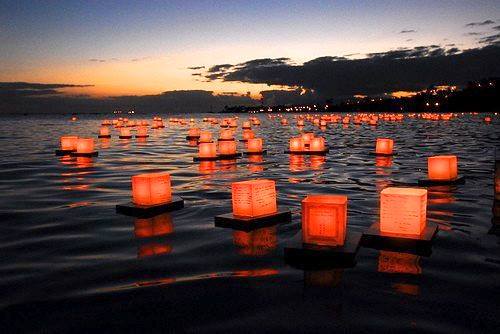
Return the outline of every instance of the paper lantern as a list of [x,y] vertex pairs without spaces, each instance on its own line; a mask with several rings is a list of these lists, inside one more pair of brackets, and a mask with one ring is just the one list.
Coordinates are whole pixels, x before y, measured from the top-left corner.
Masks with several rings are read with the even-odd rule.
[[253,131],[251,130],[244,130],[243,133],[243,140],[246,140],[244,141],[251,139],[255,137],[255,135]]
[[145,126],[141,126],[137,128],[136,138],[137,137],[147,137],[148,135],[148,128]]
[[310,145],[309,150],[315,152],[320,152],[325,150],[325,141],[323,137],[315,137],[310,140]]
[[60,138],[60,142],[61,150],[76,150],[78,138],[77,136],[63,136],[61,137]]
[[200,137],[201,131],[199,128],[192,128],[188,130],[188,137]]
[[297,121],[297,126],[302,127],[304,126],[304,120],[300,119],[298,120]]
[[132,176],[132,193],[133,203],[137,205],[144,205],[148,206],[162,204],[170,202],[172,200],[170,175],[167,173],[149,173],[147,174],[141,174]]
[[449,181],[454,180],[458,177],[457,157],[453,155],[444,155],[442,156],[433,156],[428,158],[428,177],[430,180],[443,181]]
[[231,119],[228,124],[230,128],[231,127],[236,128],[237,126],[237,120],[235,119]]
[[426,225],[427,190],[418,188],[407,188],[389,187],[381,191],[380,204],[380,231],[387,233],[411,235],[420,235]]
[[303,242],[307,244],[313,244],[327,246],[340,246],[344,244],[346,234],[347,214],[347,196],[341,195],[308,195],[302,202],[302,230]]
[[200,131],[200,135],[199,140],[201,143],[208,143],[212,141],[212,133],[208,131]]
[[110,136],[110,132],[108,127],[106,126],[101,126],[99,130],[99,136]]
[[234,140],[234,135],[232,130],[230,129],[225,129],[221,131],[219,137],[220,140]]
[[304,141],[301,137],[296,137],[298,138],[291,138],[290,141],[289,146],[289,150],[292,152],[298,152],[303,151],[305,150],[305,146]]
[[130,128],[124,127],[123,126],[120,130],[120,137],[125,138],[129,138],[131,137],[131,133]]
[[286,118],[282,118],[281,120],[281,124],[283,125],[287,125],[288,123],[287,119]]
[[376,143],[376,154],[384,154],[389,155],[393,154],[393,147],[394,143],[392,139],[381,138],[377,138]]
[[275,181],[264,179],[259,179],[247,181],[235,182],[231,183],[232,193],[232,198],[233,216],[254,217],[272,214],[277,212],[277,205],[276,196]]
[[86,153],[84,154],[93,153],[94,151],[94,139],[92,138],[78,138],[76,148],[77,153]]
[[303,140],[305,145],[310,145],[310,143],[314,137],[314,134],[312,133],[303,133],[301,136]]
[[199,158],[215,158],[216,156],[217,151],[217,147],[215,143],[200,143],[199,146]]
[[261,123],[259,119],[254,119],[252,123],[253,123],[253,125],[259,126]]
[[219,141],[218,146],[219,154],[222,155],[235,155],[236,153],[236,142],[234,141]]
[[251,124],[250,121],[244,121],[242,125],[242,128],[245,129],[249,129],[251,128]]
[[247,145],[247,152],[255,153],[259,153],[262,152],[263,148],[263,142],[262,138],[252,138],[248,140]]

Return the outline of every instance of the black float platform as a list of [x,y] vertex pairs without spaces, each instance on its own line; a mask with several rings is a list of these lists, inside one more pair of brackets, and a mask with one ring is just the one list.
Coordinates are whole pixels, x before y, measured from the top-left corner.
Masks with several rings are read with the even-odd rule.
[[356,263],[355,258],[360,246],[360,242],[362,237],[362,233],[358,232],[347,231],[346,237],[344,245],[335,247],[306,244],[302,242],[302,237],[301,233],[284,246],[284,258],[286,263],[294,267],[301,269],[341,268],[346,268],[353,267]]
[[237,230],[250,231],[264,227],[272,226],[280,223],[291,222],[291,211],[287,208],[278,208],[277,213],[270,215],[263,216],[251,218],[234,216],[233,213],[229,213],[220,215],[214,217],[214,224],[216,227],[231,228]]
[[439,230],[438,225],[434,223],[428,222],[426,227],[423,231],[420,236],[404,235],[399,234],[385,233],[380,231],[380,224],[377,222],[372,225],[363,233],[362,244],[365,247],[384,250],[407,251],[423,255],[430,255],[433,241]]
[[85,153],[71,152],[70,155],[74,157],[97,157],[99,152],[95,151],[90,153]]
[[285,150],[284,153],[287,154],[306,155],[325,155],[329,152],[329,148],[322,151],[295,151]]
[[244,155],[267,155],[267,150],[263,150],[260,152],[244,152]]
[[66,150],[56,149],[55,151],[55,155],[58,156],[70,155],[72,153],[76,151],[74,150]]
[[116,212],[119,213],[130,216],[139,217],[152,217],[165,212],[168,212],[180,209],[184,207],[184,201],[181,197],[177,196],[173,196],[172,201],[168,203],[149,206],[137,205],[131,202],[116,205]]
[[427,179],[419,179],[418,181],[418,185],[421,186],[425,186],[444,185],[458,185],[465,184],[465,176],[461,176],[459,175],[456,180],[448,181],[431,180]]
[[147,138],[150,136],[148,135],[135,135],[135,138]]
[[111,138],[111,135],[98,135],[98,138]]
[[225,138],[221,139],[219,137],[218,141],[235,141],[234,137],[233,139],[223,139]]
[[371,156],[386,157],[390,157],[398,155],[396,154],[398,153],[394,153],[388,154],[382,153],[370,152],[369,155]]
[[200,136],[186,136],[186,140],[199,140]]
[[193,157],[193,161],[195,162],[204,161],[212,161],[223,160],[240,158],[243,155],[240,153],[236,153],[238,154],[230,155],[218,155],[215,157]]
[[119,139],[130,139],[133,137],[131,136],[119,136]]

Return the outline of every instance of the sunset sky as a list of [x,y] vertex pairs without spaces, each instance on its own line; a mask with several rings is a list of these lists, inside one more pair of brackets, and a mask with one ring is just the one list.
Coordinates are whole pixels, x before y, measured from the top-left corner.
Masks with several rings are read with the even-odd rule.
[[[252,97],[258,97],[260,91],[271,88],[265,84],[244,83],[235,81],[208,80],[203,76],[211,66],[219,64],[239,64],[253,59],[287,57],[295,65],[323,56],[345,56],[349,58],[364,58],[365,54],[426,45],[453,45],[461,50],[480,46],[479,38],[498,33],[500,10],[499,1],[203,1],[149,1],[142,3],[135,1],[12,1],[0,0],[0,82],[16,81],[89,85],[94,87],[66,88],[67,92],[96,96],[157,94],[172,90],[204,90],[222,92],[252,93]],[[203,66],[200,70],[187,69]]]

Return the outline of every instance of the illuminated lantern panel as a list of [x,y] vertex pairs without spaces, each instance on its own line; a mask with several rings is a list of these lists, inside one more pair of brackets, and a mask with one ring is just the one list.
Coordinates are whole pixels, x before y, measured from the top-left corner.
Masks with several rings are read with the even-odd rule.
[[102,136],[109,136],[110,134],[109,128],[106,126],[101,126],[99,131],[99,135]]
[[258,153],[262,152],[263,148],[263,142],[262,138],[251,138],[253,139],[249,139],[247,143],[247,151],[250,152],[254,153]]
[[140,137],[144,137],[148,136],[148,128],[144,126],[141,126],[137,128],[137,131],[136,136]]
[[249,129],[251,128],[251,124],[250,121],[244,121],[242,125],[242,128]]
[[312,133],[303,133],[302,136],[301,136],[305,144],[306,145],[310,145],[310,143],[314,137],[314,134]]
[[457,157],[452,155],[446,156],[434,156],[428,158],[428,177],[430,180],[449,181],[454,180],[458,177]]
[[340,246],[344,244],[346,234],[347,216],[347,196],[341,195],[308,195],[302,202],[302,230],[303,242],[307,244],[313,244],[327,246]]
[[123,128],[120,128],[120,136],[123,137],[130,137],[131,135],[130,128],[125,127],[121,127]]
[[139,205],[147,205],[147,206],[167,203],[172,201],[170,174],[166,173],[150,173],[146,174],[141,174],[132,176],[132,193],[133,203]]
[[236,154],[236,142],[234,141],[220,141],[218,145],[219,153],[221,155],[232,155]]
[[377,138],[376,145],[376,153],[379,154],[391,154],[393,153],[393,149],[394,143],[392,139],[381,138]]
[[243,131],[243,140],[248,140],[254,138],[255,136],[254,132],[251,130],[247,130]]
[[202,142],[211,142],[212,140],[212,133],[208,131],[200,131],[200,136],[199,141]]
[[289,148],[291,152],[298,152],[303,151],[305,150],[305,146],[304,141],[301,137],[296,137],[298,138],[292,138],[290,139]]
[[212,158],[216,157],[217,149],[217,147],[215,143],[200,143],[199,146],[199,157],[202,158]]
[[297,126],[302,127],[300,126],[304,126],[304,120],[299,119],[298,121],[297,119]]
[[63,136],[61,137],[60,138],[60,145],[62,150],[76,150],[78,138],[77,136]]
[[94,142],[93,138],[78,138],[76,148],[77,153],[93,153],[94,151]]
[[234,140],[234,138],[233,131],[229,129],[225,129],[220,132],[219,139],[228,140]]
[[310,151],[314,151],[315,152],[320,151],[324,151],[325,149],[325,141],[323,137],[315,137],[317,138],[312,138],[310,142]]
[[233,216],[254,217],[272,214],[277,212],[277,203],[276,196],[275,181],[264,179],[259,179],[255,180],[251,180],[231,183],[232,191],[232,198]]
[[199,137],[201,133],[201,130],[198,128],[192,128],[188,130],[188,136],[191,137]]
[[411,235],[420,235],[426,225],[427,190],[418,188],[407,188],[389,187],[381,191],[380,204],[380,232]]
[[282,118],[284,119],[281,119],[281,124],[283,125],[287,125],[288,123],[287,119],[286,118]]

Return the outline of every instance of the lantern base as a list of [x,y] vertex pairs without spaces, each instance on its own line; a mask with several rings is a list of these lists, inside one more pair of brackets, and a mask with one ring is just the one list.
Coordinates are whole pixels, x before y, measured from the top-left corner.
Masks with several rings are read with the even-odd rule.
[[55,151],[55,155],[58,156],[70,155],[72,153],[76,151],[74,150],[64,150],[58,149],[56,150]]
[[148,135],[135,135],[135,138],[147,138],[150,136]]
[[236,154],[220,155],[219,153],[218,158],[220,160],[231,159],[240,158],[242,155],[242,153],[234,153]]
[[393,153],[388,154],[386,153],[382,153],[370,152],[371,157],[372,156],[387,157],[391,157],[397,155],[397,154],[393,152]]
[[111,135],[98,135],[98,138],[111,138]]
[[130,136],[119,136],[119,139],[131,139],[132,138],[131,134]]
[[326,149],[322,151],[309,151],[311,150],[303,151],[295,151],[285,150],[284,153],[287,154],[306,155],[325,155],[329,152],[329,148]]
[[388,233],[380,231],[380,225],[378,222],[371,225],[369,229],[363,233],[362,245],[369,248],[393,250],[408,251],[413,251],[419,254],[426,255],[430,255],[433,241],[439,230],[438,225],[427,221],[427,225],[420,235],[409,235]]
[[85,153],[71,152],[70,155],[74,157],[97,157],[99,152],[95,151],[90,153]]
[[263,150],[260,152],[244,152],[244,155],[267,155],[267,150]]
[[339,268],[346,268],[353,267],[356,263],[355,258],[360,246],[360,242],[362,237],[362,233],[358,232],[347,231],[344,245],[340,246],[324,246],[302,243],[302,237],[300,234],[287,244],[284,249],[284,257],[286,263],[294,267],[301,269]]
[[463,176],[459,175],[455,180],[439,180],[419,179],[418,181],[418,185],[421,186],[445,185],[458,185],[465,184],[465,176]]
[[234,138],[230,139],[219,138],[218,141],[234,141],[235,139]]
[[250,130],[252,128],[250,127],[242,127],[242,129],[246,130]]
[[276,213],[270,215],[255,217],[247,217],[235,216],[231,213],[220,215],[214,217],[214,223],[216,227],[231,228],[237,230],[250,231],[264,227],[272,226],[277,224],[291,221],[291,211],[287,208],[279,208]]
[[199,140],[200,136],[186,136],[186,140]]
[[193,161],[195,162],[204,161],[215,161],[219,159],[217,156],[215,157],[193,157]]
[[178,210],[184,207],[184,201],[181,197],[177,196],[172,196],[172,201],[168,203],[161,204],[148,206],[142,205],[137,205],[132,202],[121,204],[116,205],[116,212],[122,214],[129,216],[138,217],[152,217],[158,215],[162,213]]

